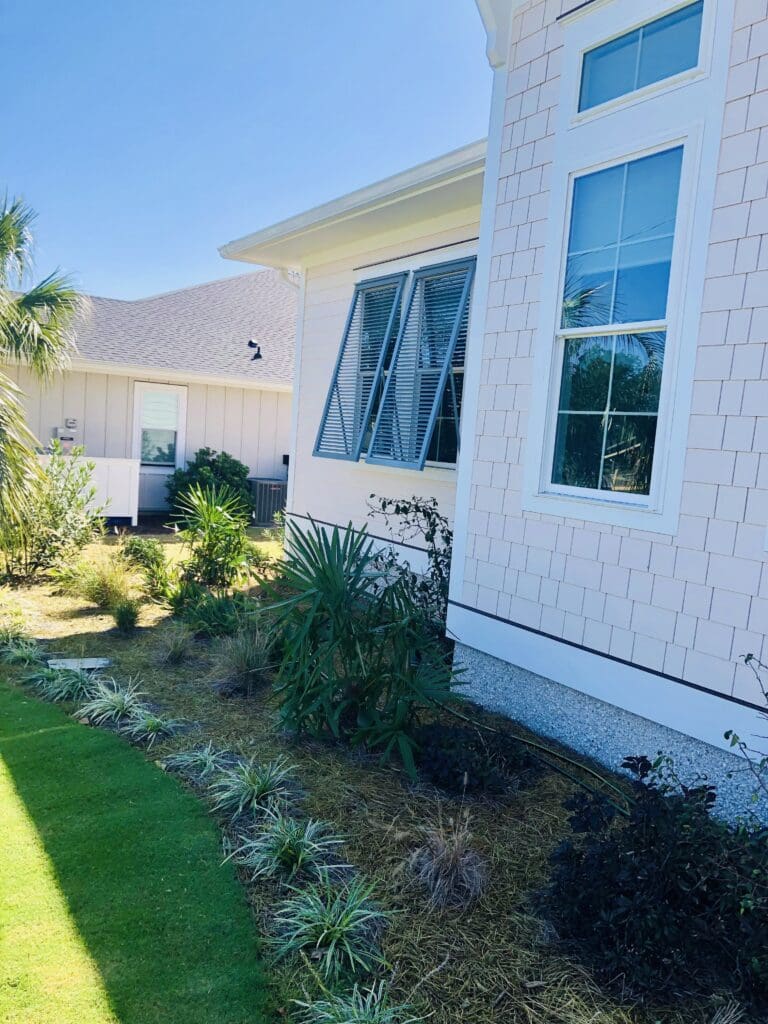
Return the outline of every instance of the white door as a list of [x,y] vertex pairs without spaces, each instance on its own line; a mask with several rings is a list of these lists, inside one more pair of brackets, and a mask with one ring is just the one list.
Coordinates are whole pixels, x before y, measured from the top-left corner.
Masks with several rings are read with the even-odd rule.
[[187,389],[183,386],[136,381],[134,399],[133,455],[140,460],[139,489],[139,512],[158,512],[167,510],[167,497],[166,484],[168,477],[175,469],[185,465],[185,438]]

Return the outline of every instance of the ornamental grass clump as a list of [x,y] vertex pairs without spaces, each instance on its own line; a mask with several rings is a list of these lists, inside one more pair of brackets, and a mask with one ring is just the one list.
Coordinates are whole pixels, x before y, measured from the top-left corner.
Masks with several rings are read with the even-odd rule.
[[213,744],[210,740],[205,746],[186,751],[181,751],[170,755],[165,758],[163,763],[166,768],[178,772],[196,783],[204,783],[209,781],[213,775],[223,770],[228,762],[230,755],[214,748]]
[[260,815],[284,804],[289,800],[295,767],[281,758],[271,762],[260,763],[253,759],[239,763],[234,768],[222,770],[209,786],[214,802],[214,810],[224,812],[234,818],[247,813]]
[[103,561],[81,560],[73,564],[56,570],[53,574],[58,592],[72,597],[79,598],[104,610],[109,610],[121,602],[131,598],[131,579],[124,561],[118,557],[113,556]]
[[486,883],[487,874],[485,862],[474,848],[468,811],[463,810],[444,821],[441,811],[433,823],[423,830],[423,844],[409,857],[408,866],[418,887],[426,891],[433,907],[458,909],[467,907],[481,895]]
[[139,706],[121,727],[121,732],[134,742],[144,745],[150,750],[156,742],[173,736],[181,727],[182,723],[158,714],[149,709]]
[[144,707],[142,699],[145,695],[140,689],[140,680],[133,678],[123,687],[113,679],[98,681],[89,700],[79,708],[79,716],[86,719],[95,725],[120,724],[122,720],[133,717]]
[[412,1016],[408,1005],[395,1005],[391,1003],[385,982],[382,981],[368,989],[361,989],[355,984],[350,994],[329,994],[328,998],[309,1002],[295,1001],[299,1009],[297,1024],[421,1024],[426,1018]]
[[269,635],[254,623],[246,623],[232,636],[221,638],[213,655],[213,674],[218,678],[233,685],[250,696],[256,687],[264,683],[270,668],[271,640]]
[[243,839],[230,855],[231,859],[248,870],[252,882],[261,877],[292,879],[298,875],[318,875],[343,841],[339,836],[333,834],[325,823],[312,819],[295,819],[279,810],[269,812],[252,837]]
[[300,952],[310,957],[325,980],[337,980],[340,976],[371,972],[384,962],[378,943],[379,936],[391,917],[372,898],[373,886],[358,877],[341,886],[335,886],[325,871],[320,878],[303,889],[295,889],[292,896],[282,904],[275,915],[276,934],[273,943],[278,959]]
[[91,674],[84,671],[69,669],[42,668],[27,676],[26,681],[35,687],[41,697],[52,702],[73,701],[86,700],[93,692],[97,682]]
[[182,621],[170,621],[164,629],[161,635],[157,650],[157,657],[160,665],[180,665],[190,653],[194,635],[192,630],[188,624]]
[[9,633],[0,644],[0,661],[8,665],[27,667],[43,663],[45,659],[44,649],[35,639],[19,634]]

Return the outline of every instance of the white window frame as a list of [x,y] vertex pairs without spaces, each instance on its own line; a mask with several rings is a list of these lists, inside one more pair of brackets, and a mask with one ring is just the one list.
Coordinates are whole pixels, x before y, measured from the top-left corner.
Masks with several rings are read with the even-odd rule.
[[580,14],[585,18],[590,14],[601,17],[601,35],[599,41],[593,44],[583,43],[578,52],[578,87],[568,98],[571,126],[575,127],[616,110],[634,106],[650,98],[665,94],[690,84],[710,74],[713,48],[713,36],[715,21],[714,10],[716,0],[704,0],[698,62],[694,67],[579,112],[584,55],[599,46],[613,41],[643,26],[648,25],[667,15],[672,14],[689,6],[692,0],[645,0],[642,5],[635,3],[633,9],[633,19],[627,22],[625,12],[621,10],[621,4],[612,5],[600,15],[594,9],[590,12],[588,7],[573,15]]
[[[712,0],[705,0],[700,51],[700,69],[682,88],[679,82],[668,88],[670,79],[584,113],[591,115],[575,121],[584,52],[638,25],[636,0],[614,0],[609,7],[585,8],[579,16],[567,20],[558,125],[556,129],[548,228],[544,258],[539,323],[535,341],[532,394],[523,478],[522,507],[527,511],[670,534],[677,529],[696,349],[718,158],[729,47],[711,48],[714,31],[730,36],[732,14]],[[553,486],[551,477],[562,354],[560,318],[574,178],[682,145],[683,154],[667,304],[665,351],[650,496]],[[686,5],[677,1],[647,0],[640,25]],[[590,334],[626,333],[632,324],[586,331]]]
[[[186,460],[187,387],[183,385],[175,385],[145,381],[135,381],[134,386],[132,457],[139,460],[141,473],[161,475],[173,472],[174,468],[183,468]],[[174,392],[177,396],[178,417],[175,460],[175,467],[146,464],[141,464],[141,443],[142,419],[144,396],[153,392]]]

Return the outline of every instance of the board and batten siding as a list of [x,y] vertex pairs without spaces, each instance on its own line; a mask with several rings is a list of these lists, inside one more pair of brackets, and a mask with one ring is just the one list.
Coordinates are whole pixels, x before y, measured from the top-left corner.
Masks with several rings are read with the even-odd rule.
[[373,535],[393,536],[379,517],[372,521],[369,516],[369,495],[403,499],[416,495],[436,498],[444,514],[453,520],[455,500],[455,469],[430,466],[418,471],[367,464],[363,458],[358,462],[313,456],[313,450],[356,282],[385,275],[406,268],[397,261],[408,259],[408,267],[427,266],[474,252],[478,233],[479,209],[468,212],[461,225],[447,230],[416,233],[398,243],[358,252],[346,258],[309,267],[305,273],[302,341],[295,389],[297,396],[295,448],[289,493],[289,512],[301,521],[310,516],[320,522],[360,528],[366,525]]
[[[24,393],[29,426],[42,444],[48,444],[57,426],[63,426],[66,419],[77,419],[76,442],[84,445],[87,455],[94,457],[131,458],[133,453],[134,384],[138,381],[160,384],[174,383],[160,377],[140,377],[73,370],[60,375],[47,385],[41,385],[26,368],[17,366],[4,369]],[[291,393],[216,385],[195,382],[187,384],[185,460],[189,460],[200,447],[226,451],[247,465],[251,476],[285,478],[283,455],[289,452],[291,408]]]

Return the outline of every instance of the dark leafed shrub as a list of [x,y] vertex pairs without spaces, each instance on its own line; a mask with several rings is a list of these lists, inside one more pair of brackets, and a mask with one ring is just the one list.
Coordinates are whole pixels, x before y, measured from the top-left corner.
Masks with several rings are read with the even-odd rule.
[[414,735],[417,750],[416,759],[420,774],[435,786],[453,793],[479,793],[500,794],[522,775],[533,771],[535,763],[524,746],[512,737],[495,733],[486,733],[471,727],[430,723],[419,728]]
[[711,817],[714,789],[709,786],[686,787],[681,785],[668,758],[653,763],[642,757],[626,759],[625,766],[635,773],[636,800],[627,822],[615,823],[613,809],[600,798],[582,793],[568,800],[571,828],[580,838],[567,840],[554,854],[552,882],[544,897],[545,910],[557,929],[602,980],[625,993],[656,1004],[725,990],[764,1010],[768,1005],[768,832],[733,828]]
[[127,561],[138,568],[149,569],[165,564],[165,557],[163,545],[156,539],[139,535],[129,535],[122,540],[119,549],[120,555]]
[[245,520],[250,521],[253,504],[252,494],[248,480],[249,468],[226,452],[217,452],[209,448],[202,448],[196,452],[193,459],[187,463],[187,469],[177,469],[170,476],[167,482],[168,498],[169,505],[173,512],[185,519],[186,513],[182,506],[182,498],[195,487],[208,488],[217,488],[224,486],[239,497],[239,508]]

